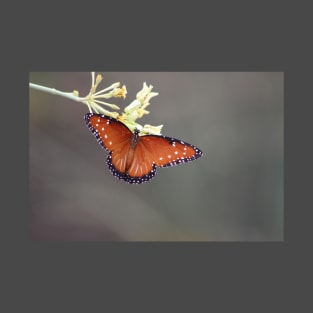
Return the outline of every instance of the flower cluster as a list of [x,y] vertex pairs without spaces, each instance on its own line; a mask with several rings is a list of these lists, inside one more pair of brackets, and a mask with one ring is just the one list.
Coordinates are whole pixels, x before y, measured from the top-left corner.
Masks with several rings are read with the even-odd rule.
[[106,106],[114,110],[119,110],[120,108],[116,105],[101,100],[99,99],[121,98],[125,99],[127,92],[125,84],[120,89],[120,82],[115,83],[108,87],[99,91],[95,91],[102,80],[102,77],[99,73],[95,79],[95,72],[92,72],[92,82],[89,94],[81,101],[88,106],[90,112],[100,113],[111,116],[119,120],[133,131],[136,128],[140,130],[140,134],[161,134],[162,125],[154,126],[147,124],[143,126],[137,123],[136,120],[146,114],[151,113],[145,109],[150,105],[150,99],[158,95],[158,92],[152,92],[153,85],[148,86],[144,82],[142,90],[137,93],[135,100],[125,107],[124,111],[121,115],[115,111],[112,112],[105,109],[101,106]]

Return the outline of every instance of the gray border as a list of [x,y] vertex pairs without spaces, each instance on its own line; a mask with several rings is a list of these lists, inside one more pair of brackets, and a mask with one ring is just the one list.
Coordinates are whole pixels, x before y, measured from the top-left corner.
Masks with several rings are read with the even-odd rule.
[[[19,70],[6,78],[9,84],[4,89],[9,98],[3,103],[11,117],[2,119],[5,125],[3,153],[8,155],[13,164],[5,166],[5,186],[10,188],[11,193],[4,192],[3,197],[8,218],[3,218],[8,250],[2,254],[10,257],[11,273],[16,273],[16,266],[23,272],[9,277],[12,283],[18,277],[27,282],[26,295],[35,295],[34,302],[51,302],[35,293],[47,287],[62,289],[64,282],[69,280],[74,283],[66,286],[66,294],[81,288],[100,289],[94,284],[101,279],[101,284],[128,287],[130,292],[138,288],[138,282],[149,276],[145,289],[152,285],[169,286],[169,281],[176,281],[169,292],[175,295],[175,289],[201,291],[203,295],[209,296],[210,306],[229,311],[243,304],[244,312],[256,307],[261,311],[275,311],[294,300],[301,291],[302,276],[308,263],[308,259],[297,238],[304,230],[312,228],[303,222],[301,209],[311,210],[303,193],[302,186],[305,160],[310,155],[303,153],[300,145],[303,141],[307,146],[311,143],[296,135],[298,131],[310,126],[310,115],[301,110],[303,104],[310,106],[310,102],[304,98],[303,86],[308,86],[299,70],[292,71],[300,65],[290,66],[289,61],[303,62],[309,51],[304,48],[292,51],[291,34],[296,34],[296,23],[284,20],[283,16],[291,15],[285,2],[282,7],[254,8],[260,13],[258,17],[250,16],[251,12],[243,8],[234,9],[226,6],[221,12],[228,13],[222,18],[214,13],[212,6],[202,10],[195,6],[197,23],[190,23],[183,12],[167,11],[168,24],[163,17],[155,24],[163,29],[157,33],[144,34],[144,28],[151,29],[151,19],[148,26],[142,21],[135,30],[126,29],[134,23],[134,16],[130,15],[131,21],[124,20],[122,29],[116,29],[118,14],[107,23],[110,9],[99,10],[104,16],[93,16],[89,24],[83,20],[69,28],[69,16],[77,15],[76,11],[57,18],[50,6],[49,17],[45,15],[46,23],[51,19],[50,30],[42,29],[42,14],[35,10],[37,18],[26,15],[25,26],[32,19],[32,27],[18,37],[24,38],[25,47],[19,47],[11,57]],[[96,243],[33,243],[28,241],[27,227],[29,203],[28,192],[28,88],[28,71],[47,71],[51,69],[58,71],[92,70],[103,71],[113,70],[134,71],[239,71],[285,71],[285,152],[285,201],[286,231],[285,242],[279,243],[137,243]],[[52,303],[57,303],[56,294],[52,291]],[[61,42],[53,40],[57,28],[57,36]],[[98,42],[99,45],[90,46],[90,42]],[[310,130],[305,130],[305,134],[313,134]],[[176,21],[179,14],[182,22]],[[19,25],[23,25],[23,20],[19,20]],[[154,14],[159,19],[162,15]],[[192,28],[191,24],[200,26]],[[94,24],[98,21],[98,29]]]

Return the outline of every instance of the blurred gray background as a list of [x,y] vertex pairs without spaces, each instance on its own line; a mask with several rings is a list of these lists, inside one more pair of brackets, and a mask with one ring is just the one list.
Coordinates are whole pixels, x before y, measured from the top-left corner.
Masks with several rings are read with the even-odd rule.
[[[103,79],[100,89],[117,82],[127,85],[127,100],[113,98],[108,101],[123,108],[134,100],[143,83],[152,84],[159,95],[153,98],[148,110],[152,113],[137,121],[141,124],[164,125],[162,134],[184,140],[199,147],[204,153],[203,157],[193,162],[165,169],[159,168],[154,179],[142,185],[130,185],[113,177],[106,165],[106,154],[88,129],[83,118],[88,109],[85,105],[57,96],[30,89],[29,100],[29,166],[30,214],[30,235],[32,240],[67,241],[280,241],[284,240],[283,165],[283,73],[279,72],[101,72]],[[69,92],[77,89],[82,97],[90,91],[91,76],[89,72],[61,73],[46,72],[42,73],[30,73],[30,82]]]

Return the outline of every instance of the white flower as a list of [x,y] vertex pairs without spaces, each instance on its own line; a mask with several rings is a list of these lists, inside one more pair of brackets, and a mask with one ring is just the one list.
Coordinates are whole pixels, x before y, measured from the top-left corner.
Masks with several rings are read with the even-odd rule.
[[157,135],[161,134],[161,130],[163,126],[164,125],[154,126],[147,124],[145,124],[143,128],[142,128],[140,132],[143,134],[152,134]]
[[136,98],[136,99],[125,108],[124,111],[129,118],[134,121],[138,118],[140,118],[145,114],[149,114],[149,111],[145,110],[145,109],[149,104],[150,106],[150,102],[149,102],[151,98],[158,95],[158,93],[156,92],[151,92],[153,86],[151,85],[148,87],[146,83],[144,81],[142,90],[137,93]]
[[113,97],[118,98],[126,98],[127,90],[124,84],[120,89],[120,82],[115,83],[110,86],[99,91],[96,91],[102,80],[102,76],[99,74],[95,78],[95,72],[92,72],[92,82],[89,94],[82,100],[89,108],[90,112],[100,113],[114,117],[123,123],[133,131],[135,128],[139,129],[141,135],[148,134],[153,134],[160,135],[163,125],[156,126],[148,125],[149,124],[143,126],[137,123],[136,120],[146,114],[151,113],[145,109],[150,105],[151,98],[157,96],[158,92],[152,92],[153,85],[147,85],[145,81],[141,90],[136,94],[136,99],[129,104],[124,110],[124,112],[120,115],[116,112],[109,111],[103,108],[104,105],[114,110],[118,110],[120,108],[116,105],[102,101],[102,99],[109,99]]
[[136,97],[139,102],[140,102],[141,106],[138,110],[138,117],[142,117],[144,114],[148,114],[149,112],[144,109],[149,105],[150,105],[150,102],[149,102],[151,98],[158,95],[158,93],[156,92],[151,92],[153,86],[151,85],[148,87],[146,83],[144,81],[142,90],[137,93]]
[[102,80],[102,75],[98,74],[95,80],[95,72],[91,72],[92,82],[89,94],[85,98],[83,102],[85,102],[89,108],[90,112],[94,111],[97,113],[103,113],[115,117],[119,116],[117,112],[111,112],[103,108],[102,106],[107,106],[114,110],[119,110],[119,107],[117,105],[109,103],[99,100],[100,99],[108,99],[114,97],[116,98],[121,97],[126,98],[127,91],[125,85],[121,88],[119,88],[120,84],[121,83],[117,82],[106,88],[99,91],[95,91]]

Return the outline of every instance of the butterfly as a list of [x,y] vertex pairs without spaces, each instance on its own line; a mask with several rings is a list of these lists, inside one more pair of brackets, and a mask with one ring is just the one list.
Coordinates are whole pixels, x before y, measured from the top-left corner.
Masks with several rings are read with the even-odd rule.
[[139,135],[140,131],[136,128],[133,133],[126,125],[112,117],[101,114],[93,113],[87,113],[84,118],[88,127],[99,143],[108,153],[107,160],[107,165],[114,176],[131,184],[140,184],[149,181],[155,176],[157,167],[168,167],[192,161],[204,155],[199,148],[181,140],[176,139],[160,135]]

